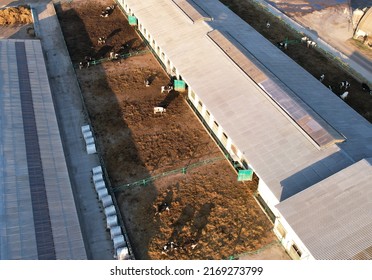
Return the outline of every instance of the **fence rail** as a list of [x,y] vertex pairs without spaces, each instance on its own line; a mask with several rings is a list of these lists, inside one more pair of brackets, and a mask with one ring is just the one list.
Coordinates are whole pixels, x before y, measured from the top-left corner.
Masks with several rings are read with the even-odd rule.
[[141,186],[142,185],[144,186],[151,182],[164,177],[176,174],[185,174],[190,170],[198,167],[204,165],[210,164],[218,161],[223,160],[227,157],[224,156],[220,156],[222,157],[218,157],[205,160],[191,164],[181,168],[169,171],[150,177],[131,183],[126,184],[112,188],[114,192],[118,192],[131,187]]
[[[151,52],[148,50],[143,50],[139,51],[135,51],[124,54],[118,55],[118,57],[116,58],[104,58],[96,60],[89,61],[89,66],[94,65],[92,66],[100,64],[104,62],[113,61],[117,61],[121,59],[125,59],[131,57],[140,55],[145,54]],[[80,66],[79,64],[75,64],[74,67],[75,68],[79,68]]]

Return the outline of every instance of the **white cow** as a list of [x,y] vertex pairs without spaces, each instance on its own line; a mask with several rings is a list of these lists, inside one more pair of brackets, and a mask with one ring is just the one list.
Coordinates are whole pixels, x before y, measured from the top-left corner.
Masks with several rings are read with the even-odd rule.
[[161,114],[166,112],[166,109],[163,107],[154,107],[154,114],[161,113]]
[[349,93],[348,91],[345,92],[340,95],[340,96],[344,101],[347,97]]

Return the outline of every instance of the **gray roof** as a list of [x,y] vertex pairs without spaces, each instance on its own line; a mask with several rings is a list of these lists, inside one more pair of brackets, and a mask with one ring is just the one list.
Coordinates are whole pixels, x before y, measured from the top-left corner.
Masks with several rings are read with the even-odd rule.
[[41,46],[39,40],[0,40],[0,202],[0,259],[86,259],[86,254],[77,214],[60,136]]
[[277,207],[285,219],[296,233],[296,234],[316,259],[372,259],[372,163],[372,158],[368,158],[360,161],[322,181],[317,184],[278,204]]
[[[214,20],[192,22],[172,0],[148,0],[144,1],[128,0],[126,2],[134,14],[168,56],[184,80],[200,98],[210,112],[240,150],[258,175],[269,187],[279,201],[283,200],[304,189],[322,180],[361,159],[372,156],[372,128],[371,124],[280,50],[217,0],[200,0],[188,1],[191,6],[195,4]],[[314,117],[331,136],[328,141],[331,145],[316,145],[309,135],[263,90],[266,86],[259,83],[263,77],[268,77],[284,86],[286,94],[299,102],[308,114]],[[251,72],[262,71],[249,77],[229,56],[223,49],[207,35],[216,28],[234,38],[234,45],[239,43],[259,66]]]

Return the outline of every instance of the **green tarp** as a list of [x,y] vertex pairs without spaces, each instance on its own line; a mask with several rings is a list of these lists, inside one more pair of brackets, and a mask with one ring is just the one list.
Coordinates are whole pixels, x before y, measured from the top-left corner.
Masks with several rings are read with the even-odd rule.
[[239,170],[238,177],[238,181],[251,181],[253,177],[253,170],[249,169],[247,170]]
[[128,21],[130,25],[137,25],[137,18],[134,16],[128,16]]
[[185,89],[185,82],[182,80],[174,80],[174,89],[177,91],[184,91]]

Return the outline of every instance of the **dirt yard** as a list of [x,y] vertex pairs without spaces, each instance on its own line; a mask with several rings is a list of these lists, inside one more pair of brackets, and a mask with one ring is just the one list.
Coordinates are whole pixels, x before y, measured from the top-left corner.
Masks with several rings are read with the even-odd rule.
[[[124,59],[115,60],[81,69],[76,66],[87,56],[97,59],[107,58],[111,50],[122,55],[135,51],[146,50],[145,46],[117,7],[108,18],[99,17],[102,9],[114,2],[96,0],[87,2],[75,1],[56,7],[65,38],[78,78],[100,150],[102,155],[113,187],[116,191],[117,197],[134,252],[136,259],[225,259],[248,252],[253,252],[277,241],[272,231],[272,225],[252,196],[257,187],[257,177],[251,182],[237,182],[237,175],[186,103],[184,93],[172,91],[168,94],[160,92],[160,87],[169,83],[168,77],[150,52]],[[193,164],[197,167],[187,170],[186,174],[180,173],[163,177],[148,184],[134,187],[123,187],[123,185],[188,166]],[[170,207],[170,211],[155,216],[157,206],[165,201]],[[163,252],[163,246],[173,241],[180,248]],[[154,105],[166,107],[166,114],[153,114]],[[107,37],[106,44],[98,45],[98,37]],[[149,88],[144,85],[145,78],[150,78],[151,82]],[[212,163],[203,164],[200,162],[214,158]]]
[[[367,81],[359,81],[346,71],[346,69],[338,62],[328,57],[324,54],[316,49],[308,49],[305,44],[295,42],[288,44],[288,49],[284,50],[286,54],[300,65],[315,77],[319,78],[322,74],[326,74],[323,83],[326,87],[331,86],[335,95],[341,95],[344,91],[339,89],[339,82],[346,80],[351,84],[348,97],[345,102],[356,111],[370,122],[372,122],[372,96],[363,90],[361,83]],[[249,24],[274,44],[284,41],[287,37],[289,41],[299,40],[302,35],[295,32],[261,7],[250,0],[220,0],[222,2]],[[271,27],[267,30],[266,25],[267,20],[271,23]]]

